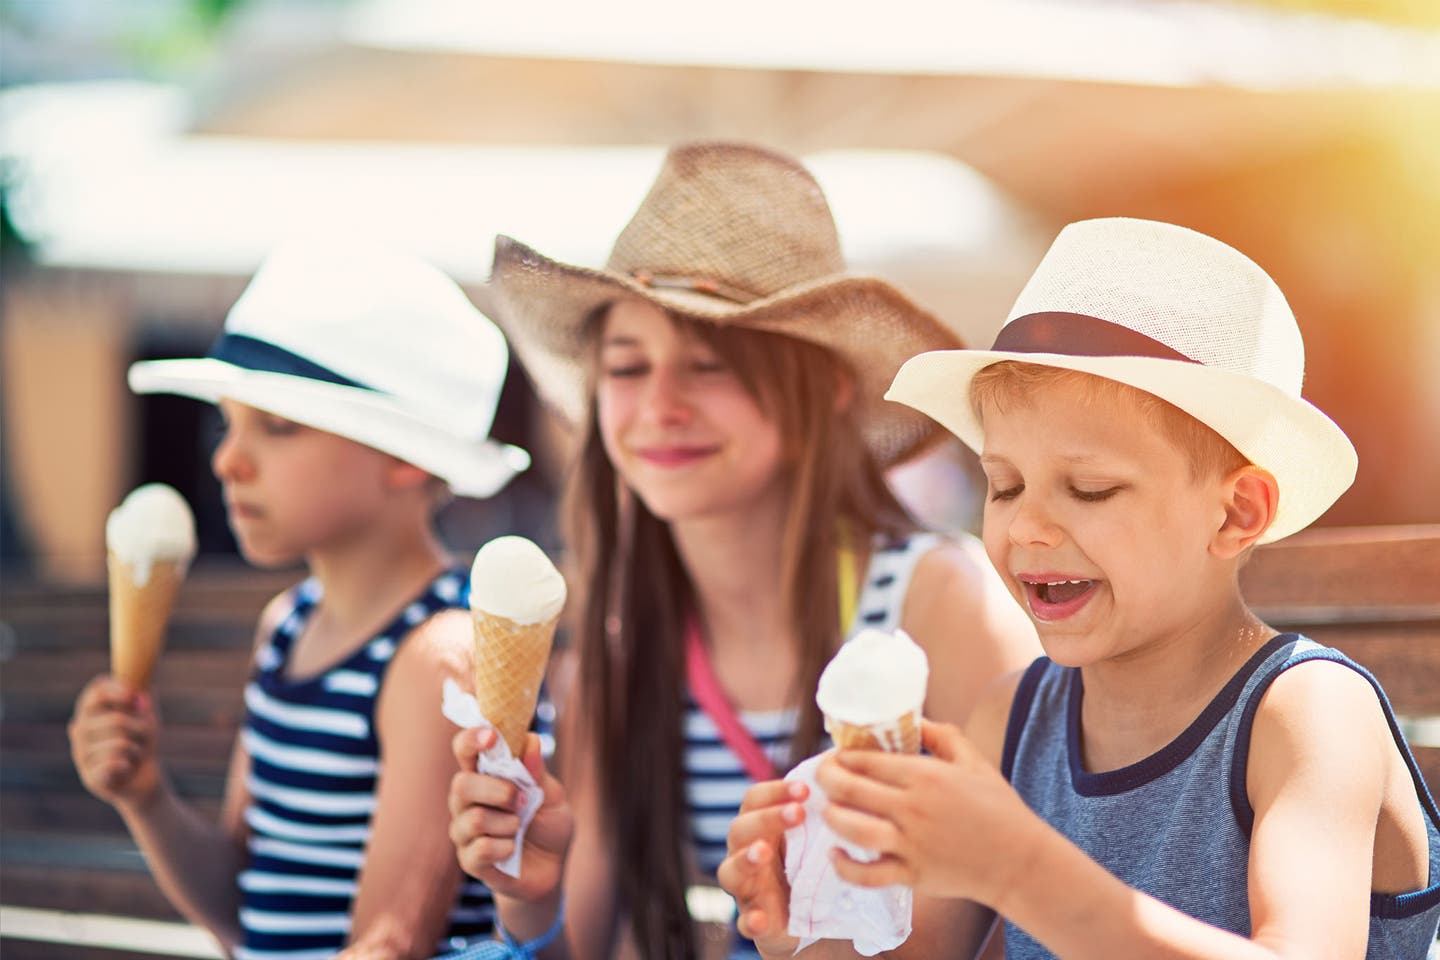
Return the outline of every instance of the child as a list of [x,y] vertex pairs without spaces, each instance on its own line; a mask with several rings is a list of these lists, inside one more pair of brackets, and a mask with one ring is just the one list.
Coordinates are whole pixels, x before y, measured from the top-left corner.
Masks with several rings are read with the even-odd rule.
[[[1356,456],[1340,429],[1300,397],[1304,349],[1293,317],[1274,283],[1250,260],[1211,238],[1167,224],[1113,218],[1072,224],[1062,232],[1021,295],[992,352],[931,353],[906,363],[888,395],[932,415],[980,452],[989,483],[983,535],[991,560],[1036,624],[1046,655],[979,705],[964,736],[945,724],[926,724],[923,739],[933,757],[909,758],[842,753],[825,764],[819,779],[830,801],[825,818],[842,836],[882,854],[874,864],[837,857],[839,875],[861,885],[905,883],[932,897],[965,899],[923,905],[932,922],[953,922],[983,906],[1003,916],[1006,960],[1046,957],[1422,958],[1434,948],[1440,913],[1440,817],[1375,679],[1338,652],[1265,626],[1245,607],[1237,574],[1251,548],[1301,530],[1329,507],[1353,480]],[[785,953],[786,892],[774,866],[784,802],[773,785],[760,785],[730,833],[732,853],[721,873],[766,952]],[[935,956],[939,941],[920,938],[896,955]],[[968,957],[975,937],[945,952]]]
[[137,363],[129,374],[134,391],[176,393],[218,403],[227,425],[212,463],[242,553],[259,567],[306,563],[311,578],[272,600],[260,618],[241,736],[233,752],[220,825],[204,821],[177,796],[155,754],[158,723],[152,695],[99,676],[81,692],[70,731],[73,759],[86,787],[119,810],[165,894],[186,917],[210,930],[228,953],[247,958],[431,956],[445,938],[489,931],[493,910],[484,886],[462,881],[444,828],[451,728],[439,711],[443,679],[467,679],[472,631],[464,607],[465,570],[452,570],[431,521],[446,493],[487,498],[529,463],[526,453],[486,438],[508,360],[504,339],[449,278],[422,261],[354,243],[293,241],[272,253],[231,311],[209,358]]
[[[675,147],[602,272],[560,264],[507,238],[498,239],[490,291],[495,315],[545,398],[580,428],[579,460],[571,475],[567,536],[578,567],[570,582],[577,669],[574,694],[560,703],[564,791],[551,780],[544,830],[527,833],[519,883],[497,875],[491,864],[512,852],[515,818],[505,810],[508,785],[474,774],[475,734],[456,738],[462,771],[452,792],[453,836],[466,871],[493,883],[505,926],[521,938],[536,937],[555,923],[562,864],[569,944],[577,957],[609,957],[627,941],[651,960],[691,957],[703,949],[754,956],[727,928],[693,926],[686,887],[713,884],[729,825],[747,785],[819,750],[825,741],[814,697],[819,672],[843,638],[860,627],[905,628],[930,653],[933,713],[961,722],[990,680],[1030,660],[1037,648],[1029,625],[989,569],[973,537],[950,540],[919,531],[885,485],[882,470],[915,454],[936,437],[934,423],[878,398],[903,360],[918,350],[959,346],[953,334],[887,282],[847,273],[828,206],[809,171],[791,158],[747,145],[704,143]],[[971,625],[963,639],[952,636],[955,621]],[[563,942],[543,956],[565,956]]]

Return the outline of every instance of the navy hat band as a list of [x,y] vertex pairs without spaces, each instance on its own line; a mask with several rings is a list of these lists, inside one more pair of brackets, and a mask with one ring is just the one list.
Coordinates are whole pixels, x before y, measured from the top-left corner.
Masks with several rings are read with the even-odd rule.
[[992,350],[1006,352],[1047,353],[1075,356],[1116,357],[1127,356],[1156,358],[1194,363],[1198,361],[1142,333],[1112,322],[1086,315],[1066,312],[1043,312],[1017,317],[1005,325],[996,337]]
[[371,386],[348,378],[314,362],[266,341],[244,335],[227,333],[218,337],[208,354],[209,358],[218,360],[251,370],[277,373],[366,390],[375,390]]

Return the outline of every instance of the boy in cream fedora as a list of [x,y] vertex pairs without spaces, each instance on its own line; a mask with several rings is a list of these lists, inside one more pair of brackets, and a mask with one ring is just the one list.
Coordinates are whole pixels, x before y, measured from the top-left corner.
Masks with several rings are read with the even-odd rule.
[[[1440,816],[1375,678],[1339,652],[1266,626],[1244,605],[1237,574],[1251,548],[1304,529],[1351,484],[1357,462],[1341,429],[1300,396],[1304,345],[1284,297],[1261,268],[1227,245],[1176,225],[1109,218],[1065,227],[1020,296],[992,350],[923,353],[902,367],[887,396],[933,417],[980,453],[989,484],[983,538],[993,564],[1035,624],[1047,656],[995,686],[965,729],[926,722],[924,758],[840,751],[821,768],[828,823],[842,836],[881,855],[872,863],[837,857],[839,875],[859,885],[908,884],[918,892],[915,934],[896,956],[971,956],[995,913],[1003,919],[1005,958],[1422,958],[1434,955],[1440,912]],[[732,828],[722,880],[740,902],[744,926],[769,957],[794,950],[777,848],[799,809],[779,784],[759,784]]]
[[257,567],[307,566],[309,578],[271,600],[260,617],[239,739],[234,748],[219,823],[201,816],[173,789],[154,746],[161,727],[150,695],[110,676],[97,677],[80,694],[70,732],[73,759],[87,789],[119,810],[162,890],[181,913],[213,934],[228,955],[248,957],[429,957],[453,938],[489,934],[494,913],[489,890],[462,879],[445,829],[452,726],[438,711],[444,679],[467,679],[471,642],[466,570],[453,568],[433,529],[433,513],[446,494],[488,498],[529,463],[526,453],[488,438],[509,357],[504,339],[453,281],[425,261],[386,248],[335,238],[305,238],[286,243],[271,253],[232,309],[209,357],[137,363],[128,378],[136,393],[177,393],[218,404],[226,424],[212,461],[241,551]]

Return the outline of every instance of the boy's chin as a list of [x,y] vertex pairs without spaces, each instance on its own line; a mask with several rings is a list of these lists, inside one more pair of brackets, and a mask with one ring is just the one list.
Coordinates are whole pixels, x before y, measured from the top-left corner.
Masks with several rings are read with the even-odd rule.
[[238,543],[240,555],[248,564],[262,570],[280,571],[298,566],[303,563],[303,556],[298,553],[263,549],[247,545],[242,541]]

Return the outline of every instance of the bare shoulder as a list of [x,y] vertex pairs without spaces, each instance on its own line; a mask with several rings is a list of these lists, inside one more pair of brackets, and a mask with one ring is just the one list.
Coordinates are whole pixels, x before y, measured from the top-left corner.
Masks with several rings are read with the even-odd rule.
[[926,650],[932,670],[926,712],[934,719],[966,726],[983,690],[995,679],[1027,666],[1042,651],[1027,615],[1005,588],[976,538],[966,536],[942,541],[918,559],[906,596],[900,625]]
[[1000,768],[1006,733],[1015,696],[1025,670],[1014,670],[999,677],[982,690],[965,728],[965,735],[996,769]]
[[1293,666],[1274,680],[1258,704],[1251,734],[1247,771],[1248,791],[1253,801],[1260,801],[1290,787],[1307,785],[1322,790],[1347,784],[1352,788],[1383,781],[1387,764],[1395,749],[1386,718],[1374,688],[1365,677],[1341,663],[1316,659]]
[[457,608],[448,608],[437,612],[412,629],[399,645],[389,671],[398,678],[412,676],[434,676],[437,689],[443,677],[449,676],[461,680],[469,675],[473,654],[473,629],[468,611]]
[[906,621],[936,621],[953,624],[957,621],[987,624],[989,629],[1015,633],[1023,637],[1033,637],[1033,631],[1024,612],[994,569],[980,542],[972,536],[944,537],[917,560],[905,600],[904,613]]
[[294,606],[293,587],[273,596],[264,606],[257,622],[253,646],[257,650],[271,637]]
[[1334,725],[1353,726],[1359,723],[1381,729],[1387,724],[1375,689],[1367,678],[1345,664],[1330,660],[1316,659],[1292,666],[1275,678],[1257,706],[1256,725],[1303,728],[1312,725]]

